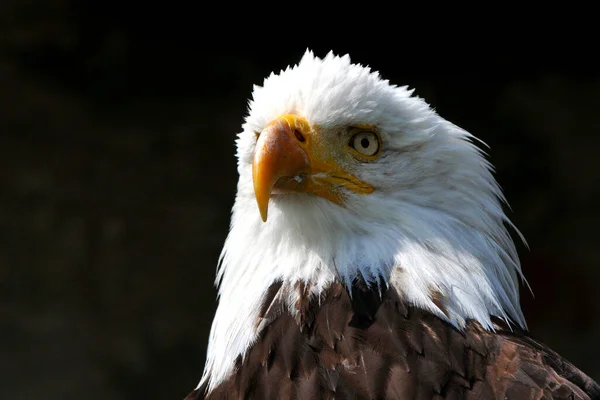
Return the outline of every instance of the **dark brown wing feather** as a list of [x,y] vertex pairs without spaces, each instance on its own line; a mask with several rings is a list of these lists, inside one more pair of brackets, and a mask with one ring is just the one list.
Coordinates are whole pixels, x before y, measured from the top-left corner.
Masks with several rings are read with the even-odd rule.
[[248,351],[244,359],[239,357],[233,374],[207,395],[205,386],[189,394],[189,399],[412,399],[600,399],[600,387],[590,378],[550,349],[527,336],[524,332],[513,330],[499,322],[495,333],[484,330],[478,323],[470,322],[462,333],[432,314],[405,304],[393,289],[382,293],[357,283],[349,294],[342,284],[334,284],[318,299],[310,299],[304,286],[295,287],[303,296],[297,305],[295,316],[282,304],[284,286],[277,284],[267,294],[261,317],[265,325],[256,342]]

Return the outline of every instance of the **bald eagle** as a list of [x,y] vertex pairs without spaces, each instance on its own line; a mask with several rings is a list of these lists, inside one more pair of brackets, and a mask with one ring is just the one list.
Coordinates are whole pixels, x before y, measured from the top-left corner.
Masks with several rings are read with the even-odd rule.
[[524,280],[515,246],[508,229],[518,232],[503,211],[504,197],[474,136],[441,117],[406,87],[395,86],[366,67],[330,53],[321,59],[308,50],[297,65],[266,78],[262,87],[255,86],[243,129],[237,138],[238,183],[230,230],[222,251],[216,281],[219,288],[219,303],[211,329],[204,372],[199,384],[187,399],[418,399],[445,398],[490,399],[600,399],[600,385],[550,349],[529,336],[519,300],[519,281]]

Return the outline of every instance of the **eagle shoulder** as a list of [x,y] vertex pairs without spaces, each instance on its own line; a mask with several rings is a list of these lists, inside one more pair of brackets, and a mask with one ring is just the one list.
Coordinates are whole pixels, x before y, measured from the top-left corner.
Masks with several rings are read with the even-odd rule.
[[[188,395],[185,400],[200,399],[428,399],[436,398],[463,399],[600,399],[600,386],[585,374],[544,345],[534,340],[523,331],[497,320],[495,332],[485,330],[476,321],[469,321],[462,331],[426,311],[406,304],[394,289],[371,288],[357,280],[350,290],[340,283],[334,283],[319,297],[311,297],[309,288],[300,283],[292,288],[274,283],[266,294],[257,325],[261,329],[257,339],[244,356],[238,357],[233,373],[207,394],[204,385]],[[291,308],[286,303],[290,290],[295,290],[298,300]]]

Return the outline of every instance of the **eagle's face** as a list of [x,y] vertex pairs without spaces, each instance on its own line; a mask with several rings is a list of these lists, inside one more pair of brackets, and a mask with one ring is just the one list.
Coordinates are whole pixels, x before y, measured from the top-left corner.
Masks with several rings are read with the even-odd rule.
[[311,125],[306,118],[293,114],[286,114],[272,121],[260,132],[256,132],[257,139],[252,166],[254,191],[263,222],[267,220],[268,202],[273,194],[284,201],[287,194],[294,193],[305,193],[315,195],[343,207],[350,194],[368,195],[374,191],[374,187],[356,176],[361,163],[376,162],[381,153],[382,139],[375,126],[346,126],[324,129],[315,124]]

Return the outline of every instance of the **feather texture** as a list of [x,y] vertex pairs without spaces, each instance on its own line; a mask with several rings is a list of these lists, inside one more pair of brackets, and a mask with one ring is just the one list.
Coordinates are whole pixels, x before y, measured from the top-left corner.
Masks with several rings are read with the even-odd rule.
[[231,375],[206,395],[207,386],[201,386],[186,399],[420,399],[600,399],[600,387],[588,377],[547,347],[531,338],[523,331],[496,319],[496,333],[485,330],[477,321],[469,321],[462,332],[433,314],[406,304],[392,288],[381,294],[357,282],[352,286],[352,298],[343,284],[334,283],[318,297],[312,296],[302,288],[303,298],[295,312],[287,310],[281,299],[287,297],[282,292],[299,289],[277,283],[264,300],[264,309],[285,309],[263,329],[256,342],[239,358]]

